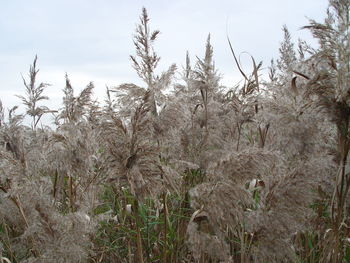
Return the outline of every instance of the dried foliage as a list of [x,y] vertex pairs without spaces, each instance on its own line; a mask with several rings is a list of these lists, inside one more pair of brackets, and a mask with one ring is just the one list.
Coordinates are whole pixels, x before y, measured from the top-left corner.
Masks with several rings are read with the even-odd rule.
[[22,77],[24,85],[26,89],[26,96],[17,96],[22,100],[22,104],[26,106],[26,114],[32,117],[32,121],[31,126],[34,131],[44,113],[48,113],[49,109],[44,106],[37,106],[38,102],[49,99],[47,96],[43,96],[42,94],[44,90],[49,84],[45,83],[41,83],[36,87],[36,81],[37,75],[39,71],[36,66],[37,60],[37,56],[35,56],[34,63],[30,66],[29,73],[29,82]]
[[[174,81],[177,68],[174,64],[158,76],[156,72],[160,56],[153,50],[159,31],[150,31],[148,13],[144,7],[133,39],[136,53],[131,59],[132,65],[146,86],[125,83],[115,87],[107,87],[105,104],[93,100],[93,82],[89,83],[81,92],[75,93],[67,74],[62,107],[54,111],[38,104],[48,99],[43,93],[47,84],[37,84],[37,57],[29,69],[29,80],[24,80],[26,96],[19,96],[26,109],[25,115],[16,114],[16,107],[7,111],[0,105],[0,262],[107,262],[128,263],[159,262],[165,263],[254,262],[350,262],[349,202],[350,174],[348,156],[350,147],[349,62],[349,0],[330,0],[327,16],[323,24],[312,20],[306,27],[320,43],[315,49],[300,39],[296,49],[290,32],[284,25],[279,59],[269,67],[269,80],[261,79],[262,62],[258,63],[251,57],[252,71],[244,71],[229,38],[228,42],[234,64],[242,76],[242,81],[231,88],[220,86],[220,75],[214,65],[214,51],[208,35],[203,58],[197,57],[192,66],[188,52],[181,80]],[[54,113],[55,125],[38,128],[44,113]],[[31,117],[31,127],[26,126],[26,116]]]

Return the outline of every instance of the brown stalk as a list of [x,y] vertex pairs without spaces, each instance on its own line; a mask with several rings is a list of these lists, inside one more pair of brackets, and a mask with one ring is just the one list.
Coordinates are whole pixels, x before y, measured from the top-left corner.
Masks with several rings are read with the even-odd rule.
[[54,200],[56,198],[57,190],[58,176],[58,172],[56,168],[54,177],[53,192],[53,196]]
[[269,129],[269,125],[270,124],[266,125],[266,127],[262,129],[261,129],[260,125],[258,128],[260,139],[260,147],[263,148],[264,148],[266,140],[267,134]]
[[[26,227],[29,228],[29,224],[27,218],[25,214],[20,200],[19,196],[18,194],[16,198],[11,198],[11,200],[13,200],[18,208],[24,221],[25,221]],[[37,257],[39,256],[39,252],[33,247],[32,250],[31,250],[34,256]],[[35,246],[34,245],[35,241],[33,237],[31,237],[32,246]]]
[[129,238],[127,245],[128,245],[128,262],[132,262],[132,258],[131,247],[131,243]]
[[144,262],[143,255],[143,247],[142,242],[141,233],[140,229],[141,221],[139,214],[139,208],[138,210],[139,204],[137,198],[135,198],[134,203],[134,208],[135,224],[137,236],[136,243],[137,251],[136,249],[137,254],[135,260],[136,260],[135,263],[142,263]]
[[245,80],[249,82],[248,78],[247,77],[241,68],[237,58],[234,51],[230,40],[228,36],[227,35],[227,39],[230,47],[231,52],[233,56],[238,69],[239,69],[240,72],[245,79]]
[[241,135],[242,123],[237,123],[238,137],[236,147],[236,151],[237,151],[239,150],[240,140]]
[[167,231],[168,223],[167,225],[168,217],[168,211],[166,199],[166,192],[164,192],[163,195],[163,202],[164,210],[163,208],[164,214],[164,229],[163,227],[164,235],[164,242],[162,260],[163,263],[167,263]]
[[[18,262],[17,258],[15,256],[10,244],[10,240],[8,227],[5,223],[4,227],[5,233],[6,231],[7,242],[4,242],[4,244],[9,252],[12,262],[14,259],[17,263]],[[1,257],[1,252],[0,255]]]

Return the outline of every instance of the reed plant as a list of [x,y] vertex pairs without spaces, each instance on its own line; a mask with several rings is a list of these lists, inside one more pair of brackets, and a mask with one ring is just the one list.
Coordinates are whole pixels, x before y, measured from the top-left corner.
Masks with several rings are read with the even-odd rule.
[[[349,198],[350,178],[348,158],[350,146],[349,135],[350,98],[349,43],[349,0],[331,0],[323,23],[312,20],[303,28],[311,32],[320,45],[315,48],[300,40],[295,46],[287,26],[283,26],[279,58],[269,66],[269,79],[262,78],[263,63],[259,63],[251,56],[251,70],[243,70],[233,43],[228,36],[228,56],[232,57],[234,66],[241,75],[242,81],[232,87],[223,87],[214,62],[214,50],[209,35],[206,40],[204,56],[191,61],[191,56],[187,52],[181,80],[175,77],[179,71],[175,63],[163,72],[158,72],[160,57],[153,46],[159,35],[159,30],[151,31],[148,11],[143,7],[133,40],[136,53],[130,57],[132,66],[144,84],[123,83],[114,87],[107,87],[105,103],[94,100],[94,86],[91,82],[79,92],[72,86],[67,73],[61,108],[51,109],[40,104],[49,98],[44,95],[47,84],[37,84],[38,60],[36,56],[29,70],[29,80],[23,78],[26,94],[18,96],[25,107],[24,114],[17,114],[17,107],[7,110],[0,102],[0,262],[81,262],[140,263],[289,262],[330,262],[339,263],[350,262]],[[54,117],[53,125],[44,125],[42,116],[49,113]],[[30,125],[25,123],[29,115]]]

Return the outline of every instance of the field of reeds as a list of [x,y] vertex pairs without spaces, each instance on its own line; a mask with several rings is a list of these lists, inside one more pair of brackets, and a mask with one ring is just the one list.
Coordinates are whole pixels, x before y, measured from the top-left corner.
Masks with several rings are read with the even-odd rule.
[[[232,89],[220,85],[220,76],[214,65],[214,52],[208,35],[204,55],[192,60],[188,54],[182,71],[174,65],[159,75],[155,74],[160,57],[153,48],[160,31],[153,31],[147,11],[143,8],[134,37],[135,54],[130,56],[132,65],[144,83],[143,87],[130,83],[107,88],[105,103],[93,100],[94,84],[90,83],[80,93],[73,89],[67,74],[61,109],[53,109],[43,106],[43,102],[50,99],[45,95],[46,84],[37,82],[40,61],[36,56],[24,81],[24,91],[19,97],[25,107],[25,114],[16,113],[16,107],[5,111],[6,104],[0,106],[0,262],[13,263],[55,262],[122,263],[173,263],[260,262],[331,263],[350,262],[350,167],[348,160],[350,145],[350,67],[349,0],[329,0],[329,9],[323,22],[311,21],[303,28],[310,31],[319,44],[316,49],[303,41],[293,43],[287,27],[283,28],[284,39],[280,47],[280,57],[269,65],[268,79],[261,78],[262,64],[251,58],[251,72],[244,72],[228,35],[228,48],[232,55],[233,64],[241,74],[243,80]],[[54,116],[54,124],[44,122],[42,116]],[[182,81],[175,81],[174,73],[181,73]]]

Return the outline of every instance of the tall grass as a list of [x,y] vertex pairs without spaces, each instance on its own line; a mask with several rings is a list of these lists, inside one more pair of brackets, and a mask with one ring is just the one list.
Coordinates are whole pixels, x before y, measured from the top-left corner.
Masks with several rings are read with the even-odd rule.
[[[349,0],[330,0],[326,20],[322,23],[311,20],[306,27],[320,43],[315,49],[300,40],[296,49],[288,29],[284,26],[279,58],[270,64],[268,81],[261,78],[262,63],[257,63],[252,56],[251,72],[243,71],[234,49],[234,43],[228,38],[228,52],[241,75],[243,81],[232,88],[220,86],[220,75],[214,65],[214,49],[208,35],[203,58],[197,57],[193,63],[188,52],[181,81],[174,79],[177,67],[172,64],[166,72],[156,73],[160,56],[153,50],[159,31],[152,31],[147,10],[143,8],[133,39],[136,53],[130,57],[133,68],[144,82],[144,86],[127,83],[107,88],[105,104],[92,100],[94,86],[91,82],[77,94],[67,74],[61,109],[51,109],[38,105],[49,97],[43,96],[47,83],[37,85],[38,61],[36,56],[29,70],[29,80],[24,79],[25,95],[19,97],[26,108],[25,114],[16,114],[16,107],[7,111],[0,105],[0,262],[99,262],[136,263],[157,262],[161,263],[266,262],[350,262],[349,199],[350,176],[348,169],[350,108],[349,103]],[[51,128],[41,125],[42,116],[47,113],[53,113],[55,126]],[[30,128],[23,123],[25,115],[31,118]]]

